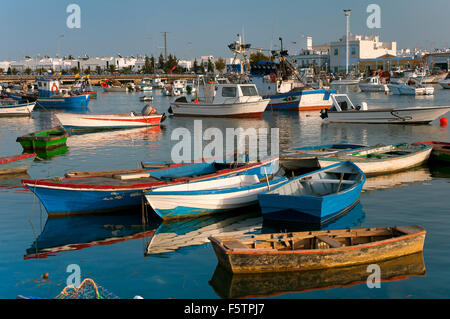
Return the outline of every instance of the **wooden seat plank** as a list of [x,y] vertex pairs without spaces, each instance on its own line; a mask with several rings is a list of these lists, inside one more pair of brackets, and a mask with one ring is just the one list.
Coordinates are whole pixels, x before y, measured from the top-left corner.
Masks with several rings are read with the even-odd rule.
[[334,248],[339,248],[343,245],[341,243],[327,236],[323,236],[319,235],[321,236],[316,236],[317,239],[323,242],[324,242],[330,246]]

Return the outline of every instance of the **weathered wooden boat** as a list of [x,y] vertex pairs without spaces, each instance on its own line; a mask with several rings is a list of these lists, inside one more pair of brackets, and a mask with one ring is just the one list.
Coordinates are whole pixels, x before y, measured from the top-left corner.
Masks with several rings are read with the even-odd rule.
[[341,216],[351,210],[359,201],[361,191],[366,178],[360,169],[351,162],[345,162],[336,164],[326,168],[296,177],[264,193],[258,195],[259,203],[264,219],[301,222],[308,224],[325,224]]
[[151,126],[160,125],[166,118],[165,114],[155,114],[156,110],[152,106],[151,110],[147,110],[147,107],[144,107],[143,113],[135,113],[135,112],[120,114],[82,114],[60,113],[56,114],[57,118],[66,129],[71,131],[84,130],[98,130],[109,129],[130,128]]
[[223,214],[202,216],[197,218],[163,221],[158,227],[147,246],[145,256],[173,252],[183,248],[200,245],[204,245],[209,243],[208,237],[215,235],[232,235],[252,233],[261,230],[262,219],[256,210],[252,213],[238,211],[236,212]]
[[[362,264],[353,266],[304,271],[261,273],[232,274],[228,271],[219,265],[216,269],[209,283],[220,298],[264,298],[278,296],[290,293],[298,293],[312,291],[322,289],[345,288],[358,285],[366,285],[368,277],[368,264]],[[380,279],[383,282],[391,282],[405,280],[409,278],[417,276],[422,277],[426,275],[426,269],[422,252],[376,263],[381,268]]]
[[[0,103],[0,117],[6,117],[27,116],[31,116],[31,112],[32,112],[36,104],[35,102],[18,104],[16,101],[16,104],[12,103]],[[0,102],[2,102],[1,99]]]
[[9,174],[15,174],[22,173],[26,172],[35,158],[37,153],[27,153],[29,154],[24,154],[5,157],[0,157],[0,175]]
[[430,145],[432,146],[432,150],[431,154],[430,159],[438,161],[449,162],[450,162],[450,143],[448,142],[430,141],[427,141],[423,142],[413,143],[416,144]]
[[32,133],[27,134],[16,139],[22,146],[24,150],[48,150],[58,148],[66,144],[68,133],[62,126],[58,126],[53,128]]
[[321,117],[325,122],[348,123],[363,123],[386,124],[427,124],[429,123],[450,111],[450,106],[425,107],[415,108],[417,107],[403,108],[384,108],[368,109],[366,102],[363,102],[361,106],[355,106],[350,100],[346,94],[332,94],[331,97],[333,104],[330,109],[321,111]]
[[149,190],[158,187],[210,179],[215,179],[228,176],[247,174],[256,174],[262,177],[261,172],[265,166],[268,174],[274,174],[273,169],[278,166],[278,156],[253,163],[228,163],[206,162],[179,164],[164,163],[153,165],[154,169],[140,169],[112,171],[82,172],[69,173],[66,178],[29,179],[22,181],[25,186],[36,194],[43,204],[49,216],[73,214],[83,214],[115,211],[130,208],[137,208],[142,205],[142,190]]
[[376,175],[387,174],[404,170],[422,165],[429,159],[432,149],[432,145],[417,145],[404,143],[400,144],[383,146],[378,147],[378,146],[360,150],[353,153],[339,154],[323,158],[321,157],[318,158],[319,165],[323,168],[336,163],[346,161],[351,161],[355,164],[367,175]]
[[257,175],[242,175],[206,181],[169,186],[160,188],[144,193],[146,200],[157,214],[162,220],[181,218],[193,217],[223,212],[254,205],[258,203],[258,194],[277,186],[287,181],[286,177],[278,177],[269,181],[269,179],[261,181]]
[[317,156],[326,156],[347,151],[364,148],[368,146],[363,145],[342,143],[336,144],[330,144],[324,145],[312,146],[293,148],[288,151],[283,153],[280,157],[280,164],[284,169],[289,170],[295,170],[303,168],[314,168],[319,167],[317,160]]
[[245,84],[215,84],[206,84],[204,87],[204,94],[205,98],[200,100],[196,99],[190,102],[184,96],[176,99],[172,102],[168,112],[173,115],[188,116],[226,117],[258,117],[262,115],[270,100],[265,100],[259,95],[255,85]]
[[326,269],[338,267],[343,267],[361,264],[375,263],[399,257],[421,252],[423,248],[426,232],[422,226],[395,226],[390,227],[351,229],[269,234],[213,237],[209,238],[216,254],[219,264],[230,272],[237,273],[280,272],[304,270]]

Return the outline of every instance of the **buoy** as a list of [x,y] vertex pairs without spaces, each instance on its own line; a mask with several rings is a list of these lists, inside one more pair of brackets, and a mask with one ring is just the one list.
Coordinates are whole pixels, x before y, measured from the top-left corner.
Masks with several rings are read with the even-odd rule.
[[44,280],[47,280],[49,278],[49,274],[47,273],[46,273],[42,276]]
[[443,117],[440,119],[440,126],[447,126],[447,118]]

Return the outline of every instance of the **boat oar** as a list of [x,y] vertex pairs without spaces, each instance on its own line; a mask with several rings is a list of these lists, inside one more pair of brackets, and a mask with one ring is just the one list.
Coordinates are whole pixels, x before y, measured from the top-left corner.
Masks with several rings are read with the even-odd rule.
[[264,168],[265,176],[268,188],[269,192],[270,190],[270,186],[266,170],[266,169],[265,165]]
[[343,179],[344,175],[344,173],[342,173],[341,172],[340,179],[336,193],[338,193],[342,184]]

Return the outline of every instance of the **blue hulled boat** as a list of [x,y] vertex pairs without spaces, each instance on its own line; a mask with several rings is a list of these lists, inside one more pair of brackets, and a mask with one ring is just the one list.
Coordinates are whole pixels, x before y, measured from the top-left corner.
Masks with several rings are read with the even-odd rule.
[[[247,174],[255,174],[261,178],[266,174],[274,174],[278,169],[278,157],[273,157],[265,160],[253,163],[228,163],[206,162],[183,164],[162,164],[156,165],[151,169],[140,169],[117,171],[87,172],[71,173],[65,178],[53,178],[34,180],[22,180],[23,184],[29,189],[34,192],[41,201],[46,209],[49,216],[75,214],[81,214],[97,212],[107,212],[142,206],[142,191],[169,185]],[[152,167],[146,163],[145,167]]]
[[364,183],[366,179],[364,174],[356,165],[351,162],[347,161],[310,173],[299,176],[267,192],[258,195],[258,197],[264,219],[279,221],[291,221],[302,222],[308,224],[325,224],[337,218],[351,210],[359,201],[360,194]]
[[60,82],[56,80],[46,79],[42,78],[37,81],[38,87],[39,96],[36,101],[38,106],[49,108],[66,108],[70,109],[77,108],[87,108],[89,104],[90,98],[89,93],[83,93],[79,94],[68,91],[66,92],[60,89]]

